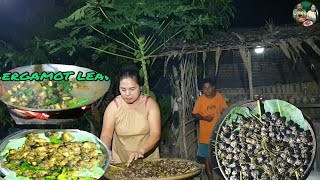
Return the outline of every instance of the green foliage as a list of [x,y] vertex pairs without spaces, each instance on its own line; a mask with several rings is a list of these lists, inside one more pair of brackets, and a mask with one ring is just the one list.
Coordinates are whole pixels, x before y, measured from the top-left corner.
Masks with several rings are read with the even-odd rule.
[[246,118],[250,117],[254,117],[261,120],[259,117],[261,117],[261,113],[264,112],[269,112],[272,114],[278,112],[279,112],[281,117],[285,117],[287,121],[291,120],[299,125],[302,129],[306,130],[307,128],[306,122],[302,113],[298,108],[291,104],[285,101],[276,99],[271,99],[273,100],[264,100],[262,105],[261,101],[257,101],[257,106],[251,110],[247,107],[243,106],[239,106],[235,107],[230,111],[228,115],[229,119],[233,122],[237,121],[239,116],[242,116]]
[[236,122],[238,120],[238,116],[242,116],[246,118],[251,117],[252,117],[252,116],[249,109],[247,107],[241,106],[242,107],[238,106],[240,107],[236,107],[231,110],[229,114],[230,118],[230,119],[232,122]]
[[22,50],[16,49],[16,48],[6,44],[4,46],[0,46],[0,54],[3,56],[0,56],[1,63],[5,62],[9,60],[13,60],[15,62],[16,66],[23,66],[31,64],[37,64],[46,63],[50,62],[48,50],[44,43],[44,41],[36,37],[34,39],[26,42]]
[[89,48],[93,49],[95,53],[105,53],[132,60],[136,63],[140,61],[145,80],[145,86],[147,94],[149,94],[147,72],[147,67],[150,63],[149,58],[156,52],[161,49],[168,40],[175,36],[181,31],[180,35],[188,39],[197,38],[203,36],[205,26],[220,26],[224,28],[226,23],[224,17],[233,16],[233,11],[227,11],[232,9],[231,0],[210,1],[209,5],[214,4],[220,7],[224,8],[217,13],[213,15],[210,10],[204,6],[205,1],[201,1],[201,5],[181,0],[175,1],[161,0],[157,1],[145,0],[134,0],[130,1],[120,0],[115,1],[109,0],[90,0],[69,16],[59,21],[55,26],[62,30],[69,30],[70,32],[67,36],[47,43],[50,49],[50,53],[54,53],[61,50],[66,51],[71,57],[78,49],[85,48]]
[[142,89],[142,93],[147,94],[148,94],[155,100],[157,100],[155,93],[149,90],[149,94],[147,91],[147,90],[146,86],[143,86]]
[[232,4],[232,0],[213,0],[209,1],[201,0],[200,4],[193,1],[177,0],[160,0],[156,1],[146,0],[119,0],[115,1],[111,0],[90,0],[84,5],[76,10],[69,16],[58,21],[55,26],[62,31],[70,31],[66,36],[46,43],[50,49],[50,53],[54,53],[62,50],[67,52],[70,56],[77,52],[78,49],[85,48],[90,48],[92,53],[94,53],[93,57],[98,57],[103,53],[131,60],[136,63],[141,63],[141,73],[145,81],[144,89],[147,94],[150,94],[147,68],[150,64],[150,58],[156,53],[161,50],[168,41],[175,36],[190,39],[201,38],[205,33],[209,32],[216,27],[221,28],[228,28],[230,24],[230,18],[233,17],[234,9]]
[[[147,34],[153,34],[161,30],[163,22],[171,22],[166,30],[162,34],[162,40],[158,38],[158,41],[164,41],[164,39],[169,38],[179,30],[183,30],[179,37],[190,39],[201,38],[205,34],[211,33],[213,28],[228,28],[234,15],[234,8],[231,0],[216,0],[202,1],[198,3],[182,0],[160,0],[156,1],[146,0],[119,0],[115,1],[107,0],[90,0],[69,16],[58,21],[55,26],[60,29],[69,31],[65,38],[58,39],[54,44],[61,47],[60,49],[67,48],[69,55],[80,46],[90,46],[94,45],[100,48],[109,46],[110,41],[106,41],[105,37],[101,37],[101,33],[96,32],[91,28],[94,27],[103,33],[114,37],[120,35],[128,26],[133,28],[138,37],[147,37]],[[77,44],[73,41],[80,42]],[[57,41],[61,41],[59,44]]]
[[212,19],[212,23],[214,24],[210,29],[209,27],[209,32],[215,28],[216,27],[221,27],[224,29],[226,29],[230,27],[232,19],[234,18],[235,8],[233,4],[233,0],[209,0],[204,3],[208,4],[206,6],[208,7],[206,12],[207,12],[209,17],[215,17],[213,18]]

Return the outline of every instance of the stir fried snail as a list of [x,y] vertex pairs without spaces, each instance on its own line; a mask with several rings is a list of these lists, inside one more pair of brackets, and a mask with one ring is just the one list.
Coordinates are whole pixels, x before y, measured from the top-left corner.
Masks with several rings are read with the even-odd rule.
[[[80,171],[87,170],[97,167],[101,164],[101,161],[105,158],[99,149],[96,143],[87,141],[83,142],[73,142],[74,138],[71,134],[65,132],[61,134],[57,132],[44,132],[45,138],[35,133],[31,133],[27,134],[25,144],[19,149],[10,149],[5,161],[1,167],[8,168],[19,176],[28,177],[32,179],[56,179],[63,174],[64,175],[70,177],[76,176]],[[49,143],[46,138],[50,138]]]
[[185,174],[199,171],[199,167],[193,163],[188,161],[183,161],[171,159],[163,159],[159,160],[152,161],[144,160],[139,160],[135,161],[128,167],[113,167],[109,168],[106,173],[113,176],[118,179],[123,179],[121,178],[130,179],[140,179],[147,178],[145,179],[156,178],[172,177],[174,176],[185,175]]

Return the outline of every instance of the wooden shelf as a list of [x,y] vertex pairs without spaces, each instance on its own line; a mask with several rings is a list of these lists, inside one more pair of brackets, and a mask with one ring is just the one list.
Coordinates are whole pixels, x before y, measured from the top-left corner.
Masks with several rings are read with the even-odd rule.
[[320,108],[320,104],[313,104],[309,103],[311,104],[294,104],[296,107],[301,108]]

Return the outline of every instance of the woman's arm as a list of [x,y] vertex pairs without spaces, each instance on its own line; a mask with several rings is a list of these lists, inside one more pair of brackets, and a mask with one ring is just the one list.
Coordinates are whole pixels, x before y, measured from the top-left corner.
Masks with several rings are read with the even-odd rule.
[[149,110],[148,119],[150,130],[150,135],[146,142],[141,146],[140,151],[144,154],[153,149],[160,139],[161,133],[161,121],[160,110],[158,105],[151,97],[148,104]]
[[101,133],[100,138],[101,139],[103,143],[105,143],[108,148],[111,149],[111,143],[114,131],[115,119],[114,113],[117,108],[114,102],[112,101],[107,107],[104,113],[103,121],[103,125]]
[[192,114],[194,117],[195,118],[199,121],[200,120],[208,121],[209,122],[213,120],[214,116],[214,115],[207,116],[203,116],[198,113],[196,114]]

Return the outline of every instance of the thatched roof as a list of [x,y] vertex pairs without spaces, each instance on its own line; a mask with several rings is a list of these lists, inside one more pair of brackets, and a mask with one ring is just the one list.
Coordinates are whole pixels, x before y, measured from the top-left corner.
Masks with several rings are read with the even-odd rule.
[[[238,50],[240,46],[247,48],[253,48],[257,46],[270,47],[280,47],[281,49],[286,51],[286,48],[291,47],[296,53],[305,52],[300,43],[306,42],[308,44],[320,55],[320,49],[314,46],[314,42],[320,39],[320,24],[315,24],[309,27],[305,27],[294,24],[294,25],[278,27],[271,24],[268,24],[264,27],[252,29],[232,29],[228,32],[215,32],[211,35],[204,38],[202,40],[191,42],[176,41],[166,47],[166,49],[161,53],[157,56],[170,56],[170,55],[200,52],[216,51],[218,47],[224,50]],[[285,52],[286,56],[289,57],[288,52]]]
[[309,27],[297,26],[299,25],[276,27],[268,23],[265,27],[253,29],[234,29],[227,32],[213,32],[211,36],[206,37],[199,41],[189,42],[182,42],[178,40],[166,47],[166,49],[155,57],[166,57],[165,66],[167,65],[169,60],[178,57],[180,60],[183,55],[189,54],[202,53],[202,59],[205,63],[207,51],[215,51],[215,76],[217,76],[222,50],[235,50],[239,51],[242,59],[247,70],[249,83],[250,99],[253,99],[253,90],[251,54],[250,50],[257,46],[268,47],[276,47],[281,49],[288,59],[293,59],[295,62],[299,56],[301,58],[300,53],[306,53],[303,42],[309,46],[320,56],[320,49],[315,42],[320,40],[320,25],[316,24]]

